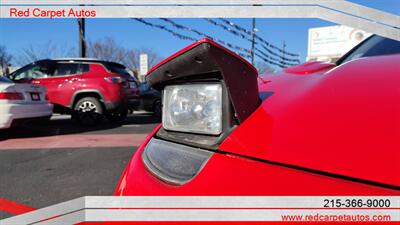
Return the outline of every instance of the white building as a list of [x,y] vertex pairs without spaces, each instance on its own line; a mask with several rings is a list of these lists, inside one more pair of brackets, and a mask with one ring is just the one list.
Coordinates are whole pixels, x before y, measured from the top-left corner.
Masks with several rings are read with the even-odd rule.
[[341,25],[335,26],[329,26],[325,27],[313,28],[309,29],[308,40],[308,50],[307,61],[315,60],[319,61],[330,62],[334,62],[356,45],[371,35],[371,34],[364,31]]

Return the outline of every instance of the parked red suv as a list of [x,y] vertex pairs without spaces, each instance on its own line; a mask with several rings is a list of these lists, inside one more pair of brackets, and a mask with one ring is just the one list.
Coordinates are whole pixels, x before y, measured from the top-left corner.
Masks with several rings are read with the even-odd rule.
[[91,59],[67,58],[69,59],[47,59],[34,62],[21,68],[9,75],[9,77],[16,82],[40,84],[47,87],[49,101],[55,105],[54,112],[61,113],[69,113],[82,124],[91,125],[97,122],[105,116],[112,121],[120,121],[126,117],[128,109],[135,107],[138,103],[139,93],[137,80],[127,72],[125,66],[117,63]]

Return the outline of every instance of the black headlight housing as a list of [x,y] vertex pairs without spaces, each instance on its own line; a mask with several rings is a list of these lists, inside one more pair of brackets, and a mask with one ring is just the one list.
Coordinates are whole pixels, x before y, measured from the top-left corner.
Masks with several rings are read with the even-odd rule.
[[216,150],[218,146],[235,127],[237,125],[241,123],[257,108],[261,101],[259,97],[257,78],[257,70],[250,64],[236,54],[209,39],[203,39],[189,46],[163,61],[150,70],[146,78],[155,89],[162,91],[166,85],[171,85],[204,83],[219,83],[223,86],[222,127],[222,133],[218,135],[197,134],[173,131],[162,128],[157,132],[156,137],[162,139],[197,147],[208,149]]

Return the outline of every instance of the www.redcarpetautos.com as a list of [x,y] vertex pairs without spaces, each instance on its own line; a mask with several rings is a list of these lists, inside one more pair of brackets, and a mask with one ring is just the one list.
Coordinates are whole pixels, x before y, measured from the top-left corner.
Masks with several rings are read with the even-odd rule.
[[313,221],[318,222],[316,221],[325,222],[378,222],[385,222],[391,221],[391,216],[389,215],[380,214],[369,216],[371,215],[365,215],[361,214],[355,215],[342,214],[334,215],[328,215],[320,214],[316,213],[316,214],[294,215],[282,215],[282,221],[304,221],[311,222]]

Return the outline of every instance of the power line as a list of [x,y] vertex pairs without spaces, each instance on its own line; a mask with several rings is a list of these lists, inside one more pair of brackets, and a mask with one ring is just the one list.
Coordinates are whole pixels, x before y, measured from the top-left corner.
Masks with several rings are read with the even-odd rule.
[[148,26],[155,27],[159,29],[161,29],[172,34],[174,36],[179,38],[183,40],[197,41],[197,39],[184,35],[178,33],[174,31],[169,29],[165,26],[157,24],[151,23],[143,19],[137,18],[131,18],[133,19],[144,24]]
[[178,29],[189,31],[194,33],[200,36],[205,37],[206,37],[217,42],[221,44],[229,47],[236,50],[243,52],[247,55],[246,58],[252,57],[248,54],[252,52],[251,51],[245,48],[230,43],[217,38],[215,38],[211,36],[197,30],[177,23],[169,19],[165,18],[159,18],[162,20],[170,24]]
[[[279,57],[279,59],[274,57],[270,56],[266,53],[260,49],[256,47],[254,47],[254,50],[259,52],[259,53],[263,55],[262,59],[265,61],[266,58],[270,60],[272,60],[280,63],[280,65],[279,66],[283,68],[283,67],[296,65],[297,64],[289,63],[290,62],[299,62],[299,60],[292,60],[284,58],[282,58],[282,56],[274,52],[273,52],[269,49],[261,44],[261,45],[266,51],[272,55]],[[220,27],[229,32],[235,35],[239,36],[244,39],[249,40],[247,41],[253,42],[252,39],[249,38],[242,34],[241,34],[234,30],[226,26],[211,19],[207,18],[205,20],[214,25]],[[260,43],[255,41],[255,44],[260,44]],[[253,53],[253,51],[249,51],[252,53]],[[285,62],[285,61],[289,61],[289,62]]]
[[[193,32],[199,36],[208,38],[228,47],[237,50],[236,54],[237,54],[244,58],[251,59],[251,51],[247,49],[225,41],[217,38],[215,38],[202,32],[197,30],[177,23],[169,19],[163,18],[159,18],[162,20],[170,24],[174,27],[178,29]],[[154,23],[149,22],[143,19],[133,18],[133,19],[146,25],[152,27],[160,29],[165,31],[182,40],[196,41],[198,40],[190,36],[181,34],[175,31],[170,29],[166,26]],[[272,57],[268,55],[261,50],[257,48],[254,49],[259,53],[255,53],[255,55],[264,61],[270,64],[278,66],[283,68],[294,65],[289,63],[280,63],[280,60]]]
[[[280,52],[285,54],[286,55],[294,56],[295,57],[299,57],[299,55],[297,54],[288,52],[272,44],[255,34],[255,39],[256,39],[263,43],[267,46],[277,50]],[[241,31],[248,35],[252,35],[252,32],[230,21],[226,19],[221,18],[218,20],[220,20],[229,25],[235,28],[240,31]]]
[[264,61],[270,64],[275,65],[281,68],[285,68],[286,67],[282,65],[282,64],[274,62],[274,61],[269,60],[258,53],[256,51],[254,54],[258,57],[262,59]]
[[225,30],[248,41],[252,42],[252,39],[243,34],[224,25],[215,21],[215,20],[209,18],[205,18],[206,21],[216,26],[220,27]]
[[[131,18],[133,19],[148,26],[160,29],[165,31],[180,39],[185,40],[193,41],[197,41],[198,40],[194,38],[189,36],[178,33],[162,25],[149,22],[143,19],[135,18]],[[242,48],[229,43],[225,42],[221,40],[218,40],[220,43],[229,47],[234,48],[238,50],[246,52],[246,53],[241,53],[236,52],[236,54],[240,55],[240,56],[245,58],[249,58],[250,56],[247,52],[248,50]],[[215,39],[210,36],[204,34],[200,32],[199,31],[199,35],[215,40]]]
[[293,64],[285,62],[280,61],[275,58],[272,57],[266,54],[262,51],[257,48],[255,48],[255,52],[254,54],[263,60],[271,64],[276,65],[282,68],[285,68],[289,66],[293,66],[297,64]]
[[[160,19],[164,21],[179,29],[189,31],[197,34],[197,35],[206,37],[216,41],[222,44],[240,51],[244,51],[244,52],[252,54],[252,51],[229,43],[219,39],[216,39],[204,33],[197,30],[177,23],[169,19],[165,18]],[[257,48],[254,49],[258,52],[260,53],[256,55],[259,57],[259,58],[268,63],[279,66],[279,67],[284,68],[288,66],[292,66],[296,64],[292,64],[284,62],[283,63],[278,59],[272,57],[268,55],[261,50]],[[246,59],[247,58],[252,58],[252,55],[247,55]],[[259,55],[261,54],[262,56]],[[275,61],[277,62],[272,62]]]
[[[277,57],[281,59],[277,59],[271,58],[272,60],[276,60],[280,62],[283,61],[293,62],[297,63],[301,62],[297,59],[292,59],[284,57],[282,59],[282,55],[272,51],[270,48],[263,43],[257,42],[259,41],[254,41],[255,44],[257,45],[261,45],[264,50],[268,52],[268,53]],[[223,24],[219,23],[214,20],[210,19],[204,19],[206,20],[210,23],[216,26],[220,27],[229,32],[240,37],[253,43],[253,40],[254,39],[250,38],[243,34],[226,26]],[[246,31],[246,34],[252,35],[250,36],[253,37],[253,35],[250,31]],[[255,34],[254,33],[254,38],[258,37]],[[287,63],[289,65],[293,65],[295,64]],[[259,48],[258,51],[261,51]],[[256,46],[255,49],[257,50]]]

